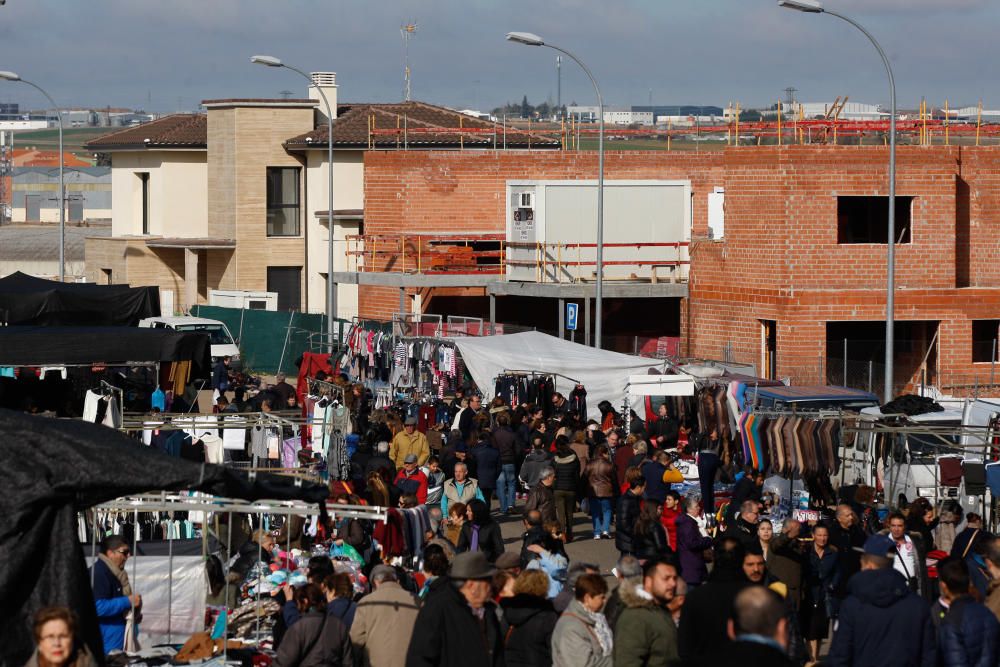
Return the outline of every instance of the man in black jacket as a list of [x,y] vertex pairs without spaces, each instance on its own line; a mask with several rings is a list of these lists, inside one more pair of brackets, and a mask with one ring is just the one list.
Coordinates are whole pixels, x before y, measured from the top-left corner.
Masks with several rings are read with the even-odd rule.
[[740,541],[730,537],[723,537],[717,544],[714,551],[714,567],[706,583],[689,591],[682,609],[678,632],[679,656],[683,661],[705,656],[729,641],[727,626],[734,599],[748,585],[741,569],[745,550]]
[[729,520],[724,535],[740,541],[745,550],[753,545],[759,547],[757,534],[758,512],[758,503],[754,500],[744,500],[737,515]]
[[500,667],[504,666],[503,637],[495,607],[491,599],[492,588],[491,582],[496,570],[487,560],[483,552],[466,552],[457,555],[451,564],[449,575],[428,597],[418,615],[407,653],[406,667],[466,667],[473,664],[479,667]]
[[682,665],[694,667],[738,664],[742,667],[791,667],[795,664],[786,654],[788,642],[787,631],[787,621],[784,604],[777,594],[761,586],[749,586],[738,594],[733,602],[732,616],[727,625],[727,635],[731,641],[711,651],[707,656],[686,660]]
[[631,480],[629,489],[619,497],[616,513],[616,545],[622,557],[635,555],[634,528],[640,513],[642,500],[645,489],[645,479],[641,477],[636,477]]

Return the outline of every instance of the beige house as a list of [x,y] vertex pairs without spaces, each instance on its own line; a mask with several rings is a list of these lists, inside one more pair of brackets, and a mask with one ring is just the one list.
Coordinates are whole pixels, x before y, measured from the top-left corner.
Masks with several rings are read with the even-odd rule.
[[[112,236],[86,240],[86,272],[90,281],[160,286],[163,311],[183,312],[196,303],[206,303],[210,289],[276,291],[279,309],[325,312],[328,265],[328,149],[327,120],[315,86],[307,99],[224,99],[204,101],[205,114],[178,114],[98,138],[86,145],[91,151],[110,154],[112,169]],[[313,73],[334,109],[334,272],[350,271],[348,237],[364,233],[364,152],[372,150],[480,149],[495,148],[500,131],[495,124],[476,120],[447,109],[418,102],[394,104],[338,104],[334,73]],[[358,285],[337,285],[337,316],[348,319],[358,314]],[[505,147],[518,148],[528,139],[519,133],[505,134]],[[559,141],[540,142],[537,137],[528,144],[533,148],[559,148]]]

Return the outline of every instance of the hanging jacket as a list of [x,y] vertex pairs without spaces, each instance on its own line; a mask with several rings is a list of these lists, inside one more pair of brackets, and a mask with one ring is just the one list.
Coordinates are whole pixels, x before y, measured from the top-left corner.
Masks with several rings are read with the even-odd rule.
[[569,410],[576,413],[581,423],[587,422],[587,409],[586,400],[587,392],[583,385],[579,384],[571,391],[567,400]]

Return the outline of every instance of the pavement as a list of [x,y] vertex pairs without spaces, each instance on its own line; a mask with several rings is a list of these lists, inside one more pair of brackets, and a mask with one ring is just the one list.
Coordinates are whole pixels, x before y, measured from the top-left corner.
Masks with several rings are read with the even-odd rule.
[[[607,577],[612,577],[611,570],[616,564],[619,556],[614,540],[592,540],[592,525],[590,516],[577,511],[574,517],[574,541],[565,545],[571,563],[581,561],[599,565],[601,574]],[[494,519],[500,524],[502,534],[507,551],[520,552],[521,539],[524,529],[520,512],[524,502],[520,500],[515,508],[515,513],[508,516],[494,515]]]

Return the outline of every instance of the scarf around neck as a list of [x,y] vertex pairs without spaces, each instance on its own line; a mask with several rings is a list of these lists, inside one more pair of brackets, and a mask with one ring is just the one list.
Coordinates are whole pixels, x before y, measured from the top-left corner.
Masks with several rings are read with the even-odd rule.
[[108,568],[111,572],[118,580],[122,587],[122,594],[127,597],[131,595],[132,591],[128,576],[124,570],[117,567],[105,554],[102,553],[97,556]]

